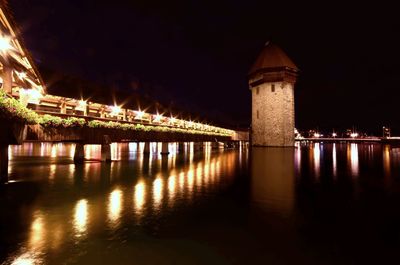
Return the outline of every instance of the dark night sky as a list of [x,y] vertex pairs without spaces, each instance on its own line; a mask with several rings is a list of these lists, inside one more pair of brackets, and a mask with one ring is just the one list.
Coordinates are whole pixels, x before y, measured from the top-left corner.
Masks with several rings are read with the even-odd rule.
[[[301,129],[317,127],[321,129],[356,127],[378,133],[382,125],[391,125],[393,131],[400,133],[400,123],[398,91],[400,87],[400,54],[399,21],[396,7],[382,4],[368,5],[365,0],[362,4],[341,4],[337,1],[322,1],[318,4],[306,5],[302,0],[295,4],[253,0],[175,1],[106,1],[30,0],[9,0],[15,16],[21,27],[26,44],[38,64],[54,70],[106,85],[115,86],[128,90],[136,88],[138,92],[152,94],[155,98],[167,103],[171,101],[185,109],[200,112],[214,120],[223,119],[232,125],[245,126],[250,123],[250,95],[245,75],[267,40],[272,40],[284,49],[301,70],[296,89],[296,126]],[[142,86],[149,82],[152,86]]]

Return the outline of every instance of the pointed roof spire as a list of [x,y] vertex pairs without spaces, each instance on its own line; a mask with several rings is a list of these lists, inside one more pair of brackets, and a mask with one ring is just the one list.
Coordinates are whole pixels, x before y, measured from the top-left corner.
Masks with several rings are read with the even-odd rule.
[[283,69],[289,69],[295,71],[299,70],[293,62],[286,54],[282,49],[270,41],[267,41],[263,49],[248,73],[250,75],[263,70]]

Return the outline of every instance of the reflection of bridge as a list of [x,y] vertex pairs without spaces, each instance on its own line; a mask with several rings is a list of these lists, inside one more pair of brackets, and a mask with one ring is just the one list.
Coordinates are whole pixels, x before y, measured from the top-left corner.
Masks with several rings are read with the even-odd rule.
[[135,110],[127,109],[117,105],[109,106],[80,99],[75,99],[46,94],[46,87],[28,51],[20,40],[19,32],[13,19],[9,15],[7,4],[0,0],[0,72],[1,76],[0,103],[0,120],[4,125],[0,133],[0,178],[7,178],[8,156],[8,145],[13,144],[20,144],[25,141],[77,142],[74,159],[81,162],[84,158],[84,144],[102,144],[102,160],[111,160],[110,143],[124,141],[146,142],[143,152],[148,152],[150,142],[163,142],[161,153],[168,154],[168,142],[195,142],[196,149],[202,149],[204,142],[213,142],[214,147],[218,147],[221,142],[229,142],[248,139],[248,132],[235,132],[235,131],[190,120],[185,120],[169,114],[159,113],[147,113],[140,109]]

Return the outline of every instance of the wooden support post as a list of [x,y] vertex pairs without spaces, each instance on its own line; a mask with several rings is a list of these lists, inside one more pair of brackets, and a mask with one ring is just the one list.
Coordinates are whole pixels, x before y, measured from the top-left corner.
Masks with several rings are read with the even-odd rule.
[[67,112],[66,104],[65,101],[62,101],[60,105],[60,113],[62,114],[66,114]]
[[87,103],[85,108],[84,109],[84,113],[83,114],[84,116],[88,116],[90,112],[90,110],[89,103]]
[[80,143],[77,143],[75,148],[74,159],[74,163],[82,163],[84,160],[84,144]]
[[2,75],[3,81],[3,86],[2,84],[3,89],[6,93],[10,93],[11,95],[12,89],[12,69],[8,64],[4,64],[3,67],[3,77]]
[[169,150],[168,147],[169,143],[167,142],[162,142],[162,149],[160,153],[162,154],[160,155],[167,155],[169,154]]
[[7,183],[8,181],[8,145],[1,145],[0,148],[0,183]]
[[150,142],[145,142],[144,144],[144,148],[143,153],[148,154],[150,153]]

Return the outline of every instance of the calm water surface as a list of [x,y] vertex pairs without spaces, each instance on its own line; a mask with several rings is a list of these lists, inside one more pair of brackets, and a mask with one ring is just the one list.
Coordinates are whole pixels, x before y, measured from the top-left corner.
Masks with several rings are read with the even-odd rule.
[[143,144],[132,143],[112,144],[112,163],[101,163],[96,160],[100,157],[100,146],[85,146],[87,162],[77,165],[72,162],[75,144],[27,143],[21,146],[12,146],[9,151],[11,183],[0,187],[0,264],[259,264],[400,264],[400,148],[375,144],[305,144],[290,148],[254,148],[250,151],[245,147],[235,150],[214,150],[210,148],[194,153],[189,144],[182,153],[176,152],[176,144],[170,144],[170,156],[158,155],[161,146],[154,142],[151,155],[142,155]]

